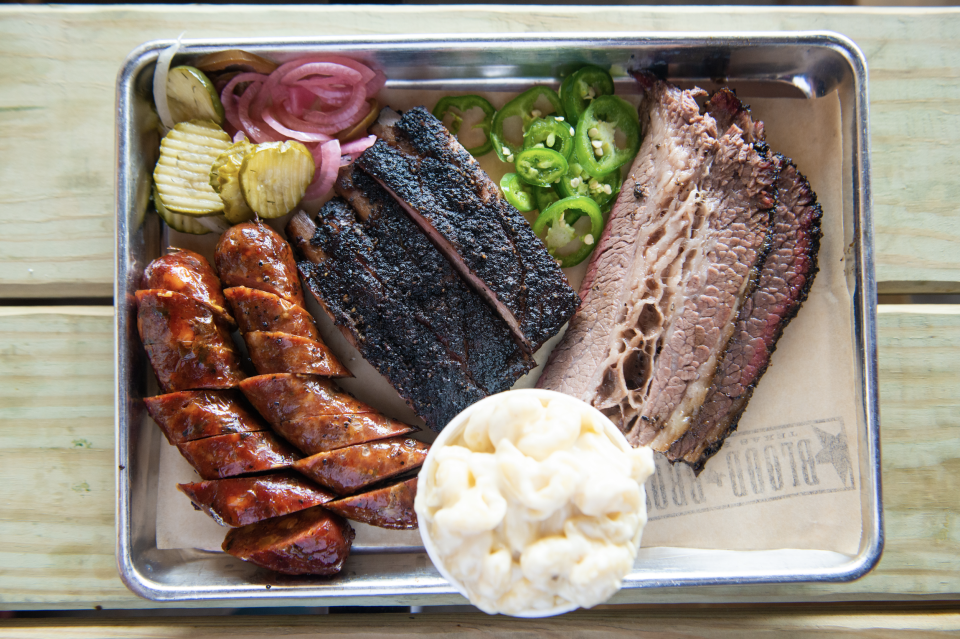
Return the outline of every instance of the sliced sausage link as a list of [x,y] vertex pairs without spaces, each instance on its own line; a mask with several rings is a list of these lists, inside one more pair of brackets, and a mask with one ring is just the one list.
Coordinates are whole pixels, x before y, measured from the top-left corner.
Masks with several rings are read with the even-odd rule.
[[295,473],[284,472],[262,476],[234,478],[178,484],[178,488],[199,508],[205,511],[221,525],[236,527],[252,524],[262,520],[285,515],[325,503],[336,498],[334,494],[317,486]]
[[225,329],[215,318],[213,311],[199,302],[176,292],[152,289],[138,291],[136,295],[138,307],[138,330],[163,392],[173,392],[182,390],[230,388],[237,386],[243,375],[240,369],[239,358]]
[[215,262],[225,287],[244,286],[272,293],[300,307],[304,307],[304,300],[296,265],[290,245],[271,228],[260,222],[248,222],[233,226],[224,233],[218,243],[215,253]]
[[144,399],[147,411],[164,433],[168,441],[173,445],[186,441],[220,435],[244,432],[256,432],[268,430],[269,426],[254,412],[247,409],[248,405],[242,394],[234,390],[199,390],[195,391],[181,391]]
[[256,331],[280,332],[320,341],[320,337],[312,316],[304,309],[274,294],[251,288],[242,286],[225,289],[224,294],[234,313],[240,330],[244,334]]
[[168,254],[155,259],[144,269],[140,289],[159,289],[177,292],[193,299],[207,306],[232,329],[236,326],[236,322],[227,309],[225,297],[220,282],[211,266],[204,257],[192,251],[171,247]]
[[271,433],[260,432],[223,435],[179,443],[178,448],[183,456],[198,472],[203,479],[208,480],[218,479],[245,474],[288,468],[300,457],[291,447]]
[[325,504],[325,507],[349,519],[375,526],[392,529],[416,529],[418,525],[414,504],[417,488],[417,477],[376,490],[344,498]]
[[319,453],[295,462],[293,468],[341,495],[347,495],[378,482],[415,469],[422,465],[429,449],[428,445],[411,438],[401,436],[368,443],[355,445],[328,452]]
[[355,534],[353,528],[341,517],[319,506],[292,514],[256,523],[229,531],[222,545],[224,551],[243,560],[280,573],[294,575],[306,574],[329,575],[340,571],[349,553]]
[[344,415],[378,413],[375,409],[334,386],[329,380],[313,375],[281,374],[251,376],[241,383],[240,388],[246,397],[271,425],[275,426],[284,421],[296,420],[323,415]]
[[259,374],[283,373],[311,374],[329,377],[351,377],[351,373],[322,342],[284,333],[255,331],[244,335],[251,359]]

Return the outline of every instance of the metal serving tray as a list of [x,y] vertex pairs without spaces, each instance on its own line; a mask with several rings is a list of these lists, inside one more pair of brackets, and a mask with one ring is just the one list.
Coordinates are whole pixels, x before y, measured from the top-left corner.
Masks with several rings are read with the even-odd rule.
[[[552,83],[565,67],[586,61],[608,66],[660,68],[672,82],[710,87],[721,81],[733,85],[745,96],[821,97],[837,91],[841,105],[843,144],[843,215],[853,256],[853,335],[859,393],[858,424],[862,537],[856,556],[817,550],[730,551],[645,548],[615,602],[640,601],[642,589],[654,587],[853,580],[877,563],[883,546],[880,479],[874,276],[868,142],[867,70],[863,55],[850,40],[833,33],[796,32],[709,35],[676,33],[547,34],[506,37],[494,35],[327,38],[306,40],[184,41],[179,59],[220,49],[239,47],[281,60],[306,52],[339,52],[371,62],[386,72],[389,87],[469,91],[516,91],[537,82]],[[138,340],[134,294],[144,266],[162,251],[158,217],[145,215],[158,142],[150,88],[157,54],[173,42],[156,40],[133,50],[119,72],[117,87],[117,225],[116,318],[117,558],[121,577],[133,592],[156,601],[237,599],[254,606],[310,597],[312,605],[352,603],[437,604],[463,602],[422,551],[353,554],[342,573],[332,578],[281,577],[219,553],[156,548],[157,481],[161,435],[147,417],[141,399],[146,395],[150,369]]]

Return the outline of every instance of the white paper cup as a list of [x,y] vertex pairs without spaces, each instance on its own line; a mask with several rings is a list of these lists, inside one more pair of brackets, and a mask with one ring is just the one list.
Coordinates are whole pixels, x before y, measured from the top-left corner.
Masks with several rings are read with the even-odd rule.
[[[491,396],[470,405],[449,422],[432,445],[419,474],[418,485],[418,495],[425,489],[426,478],[434,475],[437,451],[455,439],[463,432],[470,417],[483,405],[493,402],[501,402],[506,394],[531,396],[543,400],[559,398],[580,403],[583,410],[593,416],[595,424],[602,424],[604,429],[618,447],[625,452],[632,449],[620,430],[604,415],[600,411],[573,397],[554,391],[534,388],[508,391]],[[421,523],[419,529],[426,552],[441,575],[461,594],[469,600],[469,595],[464,585],[451,575],[444,564],[432,538],[426,518],[419,508],[416,508],[418,519]],[[540,618],[558,615],[576,610],[579,606],[573,603],[550,608],[529,610],[516,613],[500,613],[523,618]],[[641,492],[645,498],[644,488],[641,484]]]

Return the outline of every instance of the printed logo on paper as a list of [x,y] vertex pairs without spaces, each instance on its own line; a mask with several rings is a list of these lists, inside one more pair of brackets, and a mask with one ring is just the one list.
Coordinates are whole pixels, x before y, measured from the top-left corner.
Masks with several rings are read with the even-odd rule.
[[854,465],[842,419],[838,417],[759,429],[746,433],[735,433],[727,438],[721,450],[709,460],[698,478],[687,464],[672,464],[661,455],[656,455],[656,473],[646,483],[647,508],[650,521],[803,496],[854,490],[856,486]]

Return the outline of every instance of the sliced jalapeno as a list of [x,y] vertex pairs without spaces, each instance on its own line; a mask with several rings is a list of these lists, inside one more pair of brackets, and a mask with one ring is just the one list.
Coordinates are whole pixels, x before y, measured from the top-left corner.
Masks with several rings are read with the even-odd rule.
[[605,95],[614,95],[614,85],[611,75],[605,70],[597,66],[590,65],[577,70],[563,82],[561,89],[561,99],[566,116],[572,125],[576,125],[582,115],[595,98]]
[[573,153],[574,146],[573,139],[576,130],[564,120],[553,117],[548,118],[539,118],[532,121],[524,133],[523,144],[523,149],[538,148],[547,148],[561,153],[568,161]]
[[568,163],[561,153],[546,148],[532,148],[521,151],[516,157],[516,171],[522,180],[530,184],[543,187],[548,187],[561,178],[568,171]]
[[[513,142],[507,139],[505,131],[505,124],[508,119],[514,117],[520,117],[522,124],[522,128],[525,132],[532,121],[545,115],[555,114],[562,117],[564,113],[559,97],[553,89],[546,86],[538,85],[529,89],[512,100],[496,113],[493,119],[490,135],[494,150],[502,161],[514,163],[516,155],[522,150],[522,142]],[[554,111],[545,113],[536,108],[536,103],[542,96]]]
[[506,200],[521,212],[526,212],[531,211],[537,208],[534,192],[535,187],[523,182],[516,173],[507,173],[501,178],[500,185],[501,189]]
[[449,130],[452,135],[457,136],[463,123],[463,116],[469,111],[478,107],[484,114],[483,119],[473,125],[471,129],[479,129],[484,133],[485,139],[483,144],[466,150],[474,156],[478,157],[487,153],[493,148],[490,135],[492,121],[496,111],[489,101],[478,95],[467,95],[463,96],[447,96],[438,101],[433,111],[433,115],[442,121],[449,112],[452,116],[452,121]]
[[[577,124],[575,139],[578,160],[586,172],[594,176],[602,176],[630,161],[635,157],[640,145],[640,126],[637,112],[632,105],[613,95],[605,95],[595,99],[585,111]],[[619,130],[622,137],[622,146],[618,145],[616,132]]]
[[538,210],[542,211],[552,204],[561,198],[553,188],[545,187],[533,187]]
[[[567,268],[580,263],[591,253],[602,233],[604,222],[600,207],[592,199],[585,197],[570,197],[559,200],[542,211],[533,225],[533,230],[539,237],[544,238],[548,252],[560,261],[560,267]],[[591,223],[589,231],[582,236],[578,236],[573,224],[584,215],[588,216]],[[580,247],[570,254],[557,254],[575,240],[580,241]]]
[[597,177],[592,176],[585,171],[578,161],[569,162],[569,167],[566,173],[556,185],[556,189],[562,197],[582,196],[589,197],[602,207],[616,197],[620,190],[622,179],[621,171],[616,169],[607,174]]

